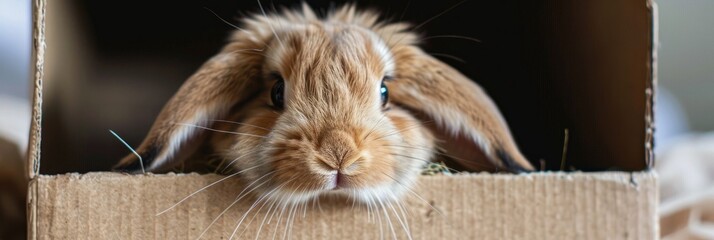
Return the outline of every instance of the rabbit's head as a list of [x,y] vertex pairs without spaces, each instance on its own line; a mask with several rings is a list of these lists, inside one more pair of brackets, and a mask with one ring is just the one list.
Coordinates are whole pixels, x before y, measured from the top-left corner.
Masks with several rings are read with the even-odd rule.
[[[354,6],[348,5],[319,19],[307,6],[300,11],[286,11],[278,15],[257,15],[245,20],[224,48],[189,78],[161,112],[145,140],[137,150],[150,171],[163,171],[185,160],[200,145],[208,140],[206,129],[213,130],[211,145],[215,151],[261,193],[301,202],[325,192],[342,192],[350,197],[366,202],[376,197],[383,200],[396,199],[413,184],[422,167],[440,152],[469,169],[480,170],[484,164],[511,171],[522,171],[533,169],[516,147],[505,122],[494,104],[480,87],[454,69],[425,53],[415,45],[418,37],[410,31],[407,24],[378,22],[378,14],[356,11]],[[119,163],[122,168],[139,169],[137,158],[130,154]],[[477,160],[479,153],[485,160]]]

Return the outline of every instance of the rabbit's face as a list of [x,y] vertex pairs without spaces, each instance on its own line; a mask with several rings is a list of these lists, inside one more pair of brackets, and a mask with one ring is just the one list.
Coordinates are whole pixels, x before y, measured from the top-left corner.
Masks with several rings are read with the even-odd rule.
[[[235,32],[227,45],[189,78],[162,110],[144,141],[136,151],[144,160],[149,171],[165,171],[187,160],[205,140],[207,130],[217,130],[210,142],[214,150],[246,180],[246,188],[286,202],[301,202],[325,192],[340,192],[364,202],[393,200],[409,189],[419,174],[420,166],[430,161],[438,148],[450,159],[473,171],[503,169],[516,172],[533,169],[531,165],[519,151],[503,118],[493,102],[479,86],[456,70],[423,52],[417,45],[417,37],[405,23],[382,23],[374,12],[358,11],[350,4],[329,13],[324,17],[318,17],[306,4],[302,10],[287,10],[280,14],[253,16],[244,20],[241,28]],[[119,167],[135,171],[141,169],[139,158],[130,154],[120,162]]]
[[430,160],[433,150],[429,131],[423,128],[419,121],[403,110],[389,102],[389,93],[385,82],[392,80],[395,64],[388,47],[377,35],[364,29],[348,25],[311,24],[289,31],[277,33],[264,50],[265,60],[263,70],[264,92],[250,103],[252,111],[234,120],[245,123],[231,130],[241,134],[230,135],[228,151],[223,151],[226,159],[254,159],[249,161],[239,160],[233,163],[236,170],[254,169],[243,174],[249,182],[257,181],[264,193],[269,193],[276,196],[289,196],[296,201],[308,199],[325,191],[343,192],[366,202],[373,198],[384,200],[398,197],[402,189],[410,187],[421,167]]

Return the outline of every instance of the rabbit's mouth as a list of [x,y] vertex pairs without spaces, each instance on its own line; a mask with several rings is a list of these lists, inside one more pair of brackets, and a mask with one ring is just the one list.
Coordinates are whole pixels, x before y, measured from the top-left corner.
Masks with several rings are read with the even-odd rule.
[[326,188],[330,191],[337,191],[345,188],[349,188],[349,181],[345,175],[345,174],[339,171],[334,171],[336,172],[327,176],[326,177]]
[[[265,198],[277,201],[301,204],[315,200],[325,196],[335,196],[348,199],[349,202],[355,202],[368,205],[380,202],[399,202],[407,193],[412,192],[418,175],[417,170],[402,169],[397,171],[392,168],[381,168],[370,165],[365,162],[360,162],[355,164],[354,169],[334,170],[318,172],[299,170],[301,166],[297,164],[287,168],[283,167],[272,168],[267,179],[272,179],[258,192]],[[394,156],[388,157],[384,156],[369,163],[388,165],[388,161],[413,161]],[[293,160],[300,160],[303,164],[309,161],[302,159],[289,159]],[[360,168],[365,171],[355,171]]]
[[412,191],[413,182],[404,183],[386,182],[377,186],[363,187],[350,186],[348,180],[342,180],[341,178],[339,183],[330,183],[333,185],[325,185],[326,188],[309,190],[303,189],[300,191],[291,190],[285,188],[286,183],[279,184],[275,187],[271,189],[267,189],[263,191],[261,198],[272,201],[285,202],[291,204],[304,204],[318,199],[324,196],[336,196],[346,198],[349,202],[353,202],[362,204],[371,205],[382,202],[384,203],[401,201],[404,193]]

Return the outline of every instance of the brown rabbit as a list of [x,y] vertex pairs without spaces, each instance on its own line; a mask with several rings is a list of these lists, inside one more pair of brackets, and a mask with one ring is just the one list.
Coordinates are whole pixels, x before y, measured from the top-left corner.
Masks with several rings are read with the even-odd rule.
[[[412,185],[424,165],[440,153],[470,170],[483,170],[485,165],[516,172],[532,170],[532,166],[519,151],[502,116],[492,101],[480,87],[456,70],[427,54],[417,47],[418,37],[406,23],[379,23],[377,13],[357,10],[353,5],[347,5],[321,18],[305,5],[302,10],[287,10],[278,15],[256,15],[244,20],[242,27],[233,34],[228,44],[189,78],[162,110],[146,138],[137,150],[149,171],[165,171],[187,160],[200,145],[208,142],[214,151],[234,170],[239,170],[247,182],[259,183],[258,191],[272,198],[290,197],[289,201],[304,201],[325,192],[342,192],[349,197],[367,202],[372,198],[384,200],[395,199]],[[140,169],[137,157],[128,154],[117,166],[133,171]],[[217,131],[210,140],[206,130]],[[486,161],[478,161],[478,155],[485,156]]]

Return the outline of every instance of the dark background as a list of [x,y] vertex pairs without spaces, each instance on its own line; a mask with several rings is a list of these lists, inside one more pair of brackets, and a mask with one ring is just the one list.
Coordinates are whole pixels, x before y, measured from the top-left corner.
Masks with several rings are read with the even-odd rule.
[[[523,153],[538,167],[550,170],[560,170],[564,130],[569,128],[570,136],[565,168],[587,171],[612,170],[640,170],[645,168],[645,90],[649,75],[648,62],[650,45],[648,16],[643,4],[635,1],[613,1],[606,4],[582,3],[574,1],[467,1],[360,1],[357,6],[379,10],[386,19],[406,21],[418,25],[454,6],[459,5],[415,30],[427,38],[422,45],[425,50],[458,69],[482,86],[493,98],[506,118]],[[71,99],[60,97],[46,100],[43,133],[41,171],[46,174],[106,170],[129,151],[106,131],[112,128],[134,147],[139,144],[161,108],[187,77],[203,62],[219,50],[232,28],[205,8],[234,23],[243,14],[259,12],[256,1],[77,1],[70,4],[91,54],[85,78],[73,92]],[[296,1],[262,1],[266,11],[282,6],[297,7]],[[323,10],[342,5],[331,1],[306,1],[314,8]],[[479,39],[479,42],[453,38],[429,36],[456,35]],[[48,34],[48,49],[53,47],[52,36]],[[65,81],[66,76],[56,78],[57,82]]]

